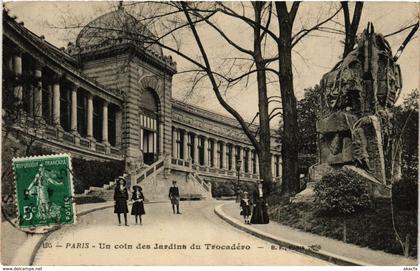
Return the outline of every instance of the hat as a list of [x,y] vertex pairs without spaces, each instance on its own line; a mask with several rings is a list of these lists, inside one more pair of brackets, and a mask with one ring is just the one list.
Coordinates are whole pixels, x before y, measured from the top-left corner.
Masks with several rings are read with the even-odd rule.
[[118,178],[117,176],[117,181],[120,180],[121,180],[125,183],[123,184],[126,184],[126,182],[125,178],[124,178],[120,176]]
[[131,188],[133,188],[133,190],[139,189],[138,190],[142,191],[142,190],[141,186],[137,185],[135,185]]

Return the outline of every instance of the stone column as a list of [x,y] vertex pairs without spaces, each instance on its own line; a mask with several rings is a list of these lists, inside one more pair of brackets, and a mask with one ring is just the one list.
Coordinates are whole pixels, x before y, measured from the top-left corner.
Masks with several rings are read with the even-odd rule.
[[252,150],[250,149],[248,149],[248,173],[252,174],[253,173],[252,168],[253,164],[252,166]]
[[222,160],[222,164],[221,168],[223,169],[227,169],[228,164],[227,161],[227,156],[226,151],[227,145],[222,140],[221,145],[221,149],[222,147],[221,152]]
[[257,153],[255,153],[256,165],[256,174],[259,175],[259,158]]
[[139,129],[139,135],[140,133],[139,139],[140,143],[139,141],[140,151],[141,149],[144,153],[144,144],[143,146],[144,138],[144,130],[141,126]]
[[105,145],[109,144],[108,139],[108,101],[103,100],[102,111],[102,143],[107,144]]
[[244,163],[243,154],[243,150],[241,146],[239,146],[238,151],[238,156],[240,160],[240,172],[244,172]]
[[77,133],[77,93],[78,86],[74,84],[72,85],[71,94],[71,132],[75,134]]
[[55,78],[55,82],[54,82],[52,87],[53,91],[53,125],[57,127],[60,127],[60,83],[58,78]]
[[88,105],[87,112],[87,138],[91,140],[93,140],[94,139],[93,134],[93,95],[90,93],[89,92],[87,96],[88,100],[87,107]]
[[[163,156],[164,148],[164,126],[162,122],[160,122],[159,125],[159,146],[158,149],[159,147],[158,155],[159,153],[159,158]],[[159,119],[162,120],[162,118]]]
[[217,139],[214,139],[213,142],[213,164],[214,168],[218,168],[219,163],[218,158],[218,154],[217,150],[218,148],[218,144]]
[[232,144],[232,152],[231,156],[232,168],[231,170],[236,172],[236,146]]
[[174,126],[173,128],[172,133],[172,157],[174,158],[178,158],[177,155],[177,130]]
[[[157,133],[153,133],[153,150],[154,156],[156,156],[157,150]],[[155,158],[156,160],[156,157]]]
[[18,105],[22,104],[23,94],[23,88],[21,80],[22,78],[22,59],[21,52],[17,52],[13,55],[12,59],[12,63],[13,71],[15,77],[14,92],[14,98],[15,98]]
[[185,129],[184,131],[183,138],[183,160],[186,161],[187,161],[189,157],[188,146],[188,133]]
[[204,139],[203,150],[204,148],[204,166],[209,166],[209,155],[208,138],[206,137],[202,138]]
[[194,162],[195,164],[199,164],[199,153],[198,144],[199,136],[198,138],[197,134],[194,134],[193,150],[194,154]]
[[37,65],[34,70],[35,87],[34,92],[34,116],[36,120],[41,120],[42,116],[42,67],[39,65]]

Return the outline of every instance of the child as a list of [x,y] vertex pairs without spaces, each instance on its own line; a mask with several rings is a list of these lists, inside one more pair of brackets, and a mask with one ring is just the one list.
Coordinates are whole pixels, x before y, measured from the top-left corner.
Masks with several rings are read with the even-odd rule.
[[143,200],[144,202],[144,197],[142,192],[142,188],[141,187],[136,185],[137,186],[133,186],[133,191],[132,198],[133,202],[134,202],[132,207],[131,214],[135,216],[135,224],[137,224],[139,219],[139,224],[142,225],[142,221],[141,217],[144,213],[145,215],[144,205]]
[[246,224],[250,224],[250,220],[249,217],[251,214],[251,205],[250,200],[248,196],[248,192],[244,192],[243,197],[241,200],[240,205],[241,209],[242,209],[240,214],[243,215],[245,223]]

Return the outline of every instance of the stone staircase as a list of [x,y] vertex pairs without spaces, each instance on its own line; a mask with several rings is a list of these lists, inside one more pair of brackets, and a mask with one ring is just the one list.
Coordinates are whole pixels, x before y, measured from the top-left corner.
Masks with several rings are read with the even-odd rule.
[[[211,184],[202,179],[197,172],[193,171],[188,172],[173,170],[172,169],[170,174],[164,172],[164,159],[159,159],[158,161],[137,171],[132,178],[131,185],[138,185],[142,187],[146,202],[149,201],[168,201],[168,195],[169,187],[172,186],[172,181],[177,181],[177,184],[180,189],[180,193],[181,199],[190,200],[204,199],[208,200],[212,198],[211,189]],[[112,201],[115,185],[115,181],[112,181],[102,187],[91,187],[84,192],[85,197],[86,196],[98,197],[108,201]]]
[[83,194],[76,195],[76,197],[85,197],[100,198],[106,201],[113,201],[114,189],[116,183],[115,180],[108,183],[109,184],[104,184],[102,187],[98,187],[92,186],[85,190]]
[[212,190],[211,183],[208,183],[203,180],[199,175],[197,172],[188,173],[191,180],[195,182],[195,184],[199,184],[197,185],[197,189],[201,192],[202,198],[206,199],[208,200],[212,198]]
[[180,189],[180,193],[181,199],[211,199],[211,185],[202,180],[196,172],[184,172],[172,170],[170,174],[164,172],[164,159],[160,159],[153,164],[145,168],[132,179],[136,180],[131,185],[139,185],[142,187],[144,196],[146,201],[169,201],[168,195],[169,187],[172,186],[172,181],[176,180],[177,184]]

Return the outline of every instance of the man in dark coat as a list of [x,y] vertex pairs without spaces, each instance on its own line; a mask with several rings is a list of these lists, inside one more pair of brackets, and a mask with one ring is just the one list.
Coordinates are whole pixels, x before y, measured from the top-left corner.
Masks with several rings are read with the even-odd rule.
[[177,214],[181,214],[179,211],[179,202],[180,198],[179,191],[178,187],[176,185],[176,181],[172,181],[173,185],[169,190],[169,198],[171,201],[173,213],[175,214],[175,205],[176,207],[176,212]]

